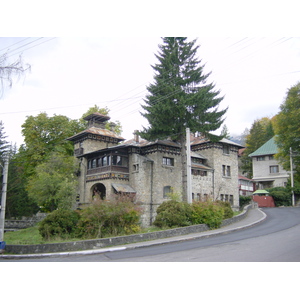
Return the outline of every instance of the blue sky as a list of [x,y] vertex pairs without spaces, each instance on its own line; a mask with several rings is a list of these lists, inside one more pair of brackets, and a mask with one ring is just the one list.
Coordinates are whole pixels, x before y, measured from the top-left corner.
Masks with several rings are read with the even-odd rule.
[[[0,55],[7,52],[11,62],[21,54],[24,62],[31,64],[31,72],[19,80],[15,81],[12,89],[6,89],[0,103],[0,119],[4,124],[8,140],[19,145],[23,142],[21,131],[21,126],[28,115],[36,115],[42,112],[47,112],[49,116],[55,114],[62,114],[74,119],[80,118],[87,109],[95,104],[110,109],[111,120],[119,120],[123,127],[123,138],[130,139],[134,130],[147,126],[147,122],[139,113],[146,91],[146,86],[153,81],[153,71],[151,67],[156,61],[155,54],[161,41],[161,37],[92,37],[80,38],[76,37],[66,38],[62,37],[52,38],[24,37],[16,38],[0,38]],[[297,83],[300,77],[300,38],[279,37],[198,37],[190,36],[190,40],[196,38],[199,46],[198,55],[205,67],[205,73],[212,72],[208,80],[214,83],[224,97],[220,109],[228,107],[225,123],[232,135],[240,134],[247,128],[249,129],[255,119],[267,116],[271,117],[279,111],[279,107],[285,97],[288,88]]]

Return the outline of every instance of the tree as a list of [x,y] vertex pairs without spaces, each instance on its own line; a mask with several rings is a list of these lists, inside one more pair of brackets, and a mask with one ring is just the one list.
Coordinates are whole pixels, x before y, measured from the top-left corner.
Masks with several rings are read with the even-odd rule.
[[274,136],[273,123],[274,125],[274,117],[272,118],[265,117],[260,119],[255,120],[252,125],[249,133],[246,137],[245,142],[246,149],[243,154],[241,158],[242,166],[242,170],[247,173],[247,176],[252,177],[252,159],[248,155],[255,151]]
[[300,82],[293,86],[288,90],[286,98],[283,102],[280,107],[280,112],[276,115],[275,130],[276,135],[275,139],[279,152],[277,155],[277,157],[283,166],[286,170],[290,170],[290,148],[292,148],[293,154],[293,163],[295,167],[295,179],[300,182],[300,153],[299,149],[300,145],[300,128],[299,124],[300,116]]
[[77,179],[75,175],[78,169],[78,164],[76,159],[72,156],[66,157],[59,153],[53,152],[47,161],[37,166],[36,169],[35,175],[31,177],[27,186],[29,197],[32,199],[42,207],[44,211],[50,212],[58,208],[63,209],[69,209],[73,208],[76,199],[77,187]]
[[39,115],[26,117],[27,118],[22,126],[22,133],[24,137],[25,145],[21,145],[20,150],[19,148],[20,155],[18,156],[25,169],[27,176],[32,176],[37,165],[46,161],[49,157],[49,156],[53,151],[61,153],[66,156],[73,156],[73,144],[66,139],[82,130],[82,125],[76,120],[72,120],[65,116],[57,115],[50,117],[45,113],[40,113]]
[[183,191],[184,199],[186,196],[187,177],[186,170],[186,150],[185,146],[186,142],[185,129],[189,127],[191,132],[198,132],[207,137],[216,140],[221,139],[209,133],[218,129],[222,124],[224,120],[222,118],[228,109],[218,111],[218,106],[224,97],[219,97],[220,92],[215,90],[214,84],[206,82],[210,74],[204,74],[203,69],[204,67],[196,56],[199,46],[195,46],[196,40],[188,42],[186,37],[168,37],[163,39],[163,44],[159,45],[159,52],[156,56],[158,63],[151,67],[155,70],[154,83],[149,85],[147,88],[149,94],[146,96],[145,103],[142,107],[145,112],[141,113],[148,121],[149,126],[140,131],[140,135],[147,140],[163,139],[169,137],[181,144]]
[[225,138],[229,139],[230,138],[230,134],[226,125],[224,124],[222,128],[221,135],[222,136]]
[[3,94],[5,88],[5,84],[8,83],[8,86],[11,87],[13,82],[12,78],[15,76],[20,77],[20,76],[25,74],[25,72],[30,70],[30,65],[26,64],[27,65],[23,65],[22,57],[21,56],[16,60],[10,64],[7,60],[7,54],[3,54],[5,55],[0,56],[0,99]]
[[26,189],[27,181],[24,175],[24,167],[22,164],[18,164],[17,161],[18,154],[16,145],[10,147],[9,154],[10,160],[8,172],[7,196],[6,207],[6,216],[9,218],[14,217],[19,218],[25,216],[29,217],[35,214],[39,211],[39,207],[36,202],[29,198],[28,194]]

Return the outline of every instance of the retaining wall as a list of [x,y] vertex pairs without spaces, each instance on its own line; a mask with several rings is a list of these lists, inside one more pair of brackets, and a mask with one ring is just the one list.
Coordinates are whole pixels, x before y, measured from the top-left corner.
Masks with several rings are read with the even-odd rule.
[[[136,234],[132,235],[98,239],[78,241],[73,242],[61,243],[44,244],[32,245],[6,245],[5,250],[5,254],[25,254],[48,253],[64,252],[97,249],[111,246],[124,245],[126,244],[151,240],[160,239],[176,236],[184,235],[192,233],[207,231],[210,230],[208,226],[204,224],[195,225],[167,230],[141,234]],[[253,208],[254,204],[246,206],[242,213],[229,219],[224,220],[220,226],[223,227],[233,223],[241,220],[247,216],[249,209]]]

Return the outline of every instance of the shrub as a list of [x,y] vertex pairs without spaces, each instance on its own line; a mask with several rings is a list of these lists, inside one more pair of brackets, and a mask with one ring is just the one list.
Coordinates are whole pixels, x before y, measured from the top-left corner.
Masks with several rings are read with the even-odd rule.
[[273,197],[275,204],[275,206],[288,206],[292,205],[292,201],[290,192],[286,188],[282,187],[276,187],[268,190],[270,194],[269,195]]
[[73,237],[74,235],[79,218],[79,214],[75,211],[69,210],[56,210],[49,214],[48,214],[46,218],[40,222],[38,228],[40,233],[44,239],[48,240],[55,237],[65,238],[66,237]]
[[218,200],[219,201],[216,201],[217,204],[221,206],[224,210],[224,214],[223,219],[225,219],[232,218],[234,214],[230,204],[229,202],[226,202]]
[[241,210],[244,206],[245,206],[249,204],[251,202],[252,198],[251,196],[244,196],[240,195],[239,198],[239,205]]
[[139,222],[140,220],[141,211],[139,207],[131,201],[126,199],[121,201],[104,201],[100,200],[95,202],[91,205],[81,210],[78,226],[76,233],[78,237],[85,238],[101,238],[106,236],[135,233],[140,230]]
[[187,226],[191,225],[191,212],[192,212],[191,208],[189,204],[185,202],[180,202],[176,200],[170,200],[162,203],[157,209],[157,214],[155,220],[153,224],[158,227],[176,227]]
[[216,202],[209,201],[207,202],[196,202],[192,203],[191,208],[192,206],[192,211],[191,218],[192,224],[206,224],[212,229],[220,227],[221,224],[223,220],[224,212],[224,208]]

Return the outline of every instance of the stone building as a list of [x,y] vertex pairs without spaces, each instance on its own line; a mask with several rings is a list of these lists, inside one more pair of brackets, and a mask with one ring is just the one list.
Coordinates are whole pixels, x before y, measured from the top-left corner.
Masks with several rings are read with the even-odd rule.
[[[151,142],[141,139],[136,134],[132,140],[126,141],[115,133],[112,127],[110,131],[104,127],[110,117],[95,113],[84,118],[88,121],[89,128],[67,139],[74,142],[74,152],[80,163],[78,201],[80,205],[86,205],[97,199],[112,199],[119,194],[125,194],[135,199],[143,207],[142,224],[147,227],[154,221],[157,207],[164,201],[168,199],[168,194],[173,191],[180,193],[182,189],[181,146],[170,140],[158,140]],[[191,147],[192,199],[203,201],[207,199],[229,201],[234,208],[238,207],[239,200],[238,185],[238,162],[237,153],[242,146],[225,139],[215,143],[199,137],[191,136]]]

